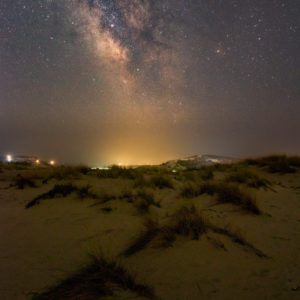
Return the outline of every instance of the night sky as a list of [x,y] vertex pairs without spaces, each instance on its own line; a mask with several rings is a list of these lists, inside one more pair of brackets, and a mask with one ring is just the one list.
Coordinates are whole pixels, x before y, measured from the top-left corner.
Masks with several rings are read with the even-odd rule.
[[61,163],[88,163],[92,165],[121,162],[125,164],[155,163],[174,158],[197,154],[213,154],[240,157],[278,153],[300,154],[300,0],[188,0],[110,0],[0,0],[0,153],[36,155],[44,159],[54,158]]

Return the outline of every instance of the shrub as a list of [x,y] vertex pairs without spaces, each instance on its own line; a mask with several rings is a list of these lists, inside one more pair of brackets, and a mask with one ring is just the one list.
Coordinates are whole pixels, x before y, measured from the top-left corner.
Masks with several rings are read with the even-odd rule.
[[41,294],[34,296],[33,299],[40,300],[65,299],[67,300],[76,299],[98,299],[107,296],[114,296],[114,290],[122,289],[123,290],[128,290],[135,293],[139,296],[154,299],[155,297],[153,289],[148,286],[138,283],[125,267],[115,261],[100,258],[92,257],[92,260],[88,266],[80,270],[47,291]]
[[221,182],[222,183],[206,182],[198,186],[185,186],[181,193],[182,196],[191,197],[195,197],[205,193],[209,195],[217,195],[217,201],[221,203],[232,203],[241,207],[244,209],[249,211],[255,214],[260,214],[260,210],[257,204],[255,199],[250,196],[249,194],[241,190],[237,185]]
[[98,177],[101,178],[111,178],[113,179],[120,178],[135,179],[140,176],[139,172],[132,168],[126,168],[114,165],[107,169],[103,170],[98,169],[90,171],[89,174],[89,175],[93,175]]
[[28,186],[29,187],[36,187],[36,185],[34,181],[30,178],[24,177],[21,175],[19,173],[13,181],[15,186],[19,189],[23,189]]
[[157,175],[152,176],[150,180],[150,184],[160,189],[167,188],[173,188],[173,184],[171,179],[166,175],[161,174],[157,174]]
[[187,236],[191,235],[193,239],[199,239],[199,236],[207,231],[207,228],[206,223],[203,217],[197,210],[195,206],[191,206],[190,208],[184,207],[180,209],[172,216],[171,223],[169,226],[169,231],[170,229],[175,233],[181,235]]
[[226,182],[237,182],[235,183],[245,184],[250,187],[257,188],[263,187],[266,188],[270,185],[270,182],[266,179],[260,177],[254,173],[247,170],[239,170],[235,172],[228,175],[225,179]]
[[272,156],[268,156],[254,159],[247,159],[242,162],[245,164],[252,165],[256,165],[260,167],[265,168],[267,172],[274,173],[282,173],[280,174],[292,173],[297,172],[295,168],[300,167],[300,157],[298,156],[293,156],[289,157],[285,155],[270,155]]
[[82,199],[86,198],[97,199],[99,198],[99,196],[91,191],[90,188],[91,190],[91,185],[85,185],[87,186],[79,187],[77,189],[77,191],[76,191],[79,198]]
[[199,174],[201,179],[204,180],[209,180],[213,179],[214,175],[213,170],[211,167],[206,166],[199,168]]
[[199,196],[199,187],[194,183],[188,182],[190,183],[186,183],[181,189],[180,195],[185,198],[193,198]]
[[240,206],[244,209],[249,211],[255,214],[259,214],[261,213],[255,199],[250,196],[250,195],[243,191],[243,193],[241,190],[238,186],[230,184],[226,184],[222,183],[224,184],[219,184],[217,187],[217,200],[222,203],[232,203],[236,205]]
[[154,195],[152,191],[144,189],[140,189],[135,197],[135,199],[134,201],[136,206],[140,212],[148,212],[149,210],[150,205],[157,206],[155,207],[160,207],[160,205],[159,203],[155,201]]
[[82,187],[77,187],[70,183],[66,183],[68,184],[57,184],[49,191],[38,196],[28,203],[25,208],[29,208],[40,203],[41,200],[57,198],[62,197],[66,197],[72,193],[75,192],[78,196],[80,199],[87,198],[97,199],[101,197],[100,196],[90,191],[91,186],[89,185]]
[[28,203],[25,207],[25,208],[29,208],[40,203],[41,200],[56,198],[61,197],[65,197],[72,193],[77,191],[77,188],[71,184],[70,183],[68,184],[57,184],[49,191],[45,193],[38,196]]

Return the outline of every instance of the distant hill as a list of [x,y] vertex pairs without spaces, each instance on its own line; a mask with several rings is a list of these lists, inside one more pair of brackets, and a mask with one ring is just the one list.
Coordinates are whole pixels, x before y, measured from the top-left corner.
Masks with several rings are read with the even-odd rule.
[[180,168],[193,167],[197,167],[216,164],[221,163],[232,163],[238,160],[230,157],[226,157],[214,155],[195,155],[189,157],[177,159],[175,160],[171,160],[164,163],[161,165],[166,166],[172,168]]

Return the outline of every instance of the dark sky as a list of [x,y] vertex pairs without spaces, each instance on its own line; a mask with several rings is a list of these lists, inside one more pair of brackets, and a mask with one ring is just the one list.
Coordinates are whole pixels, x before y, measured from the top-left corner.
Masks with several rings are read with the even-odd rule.
[[241,157],[271,153],[300,153],[300,0],[286,0],[161,0],[0,0],[0,153],[37,155],[44,159],[54,158],[60,162],[99,164],[108,163],[154,163],[182,156],[204,153]]

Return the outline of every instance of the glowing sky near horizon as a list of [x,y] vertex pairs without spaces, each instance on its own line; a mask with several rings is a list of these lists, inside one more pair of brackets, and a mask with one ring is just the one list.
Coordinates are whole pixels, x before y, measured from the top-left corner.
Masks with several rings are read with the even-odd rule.
[[300,153],[300,84],[300,43],[299,39],[300,19],[300,2],[283,0],[206,1],[150,0],[22,0],[15,1],[1,0],[0,8],[0,153],[36,155],[46,159],[54,157],[58,162],[64,162],[97,164],[121,162],[125,164],[155,163],[174,158],[200,153],[207,153],[240,157],[278,152]]

